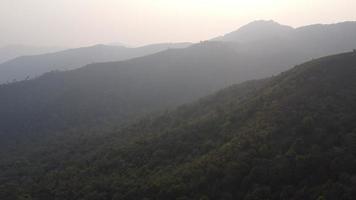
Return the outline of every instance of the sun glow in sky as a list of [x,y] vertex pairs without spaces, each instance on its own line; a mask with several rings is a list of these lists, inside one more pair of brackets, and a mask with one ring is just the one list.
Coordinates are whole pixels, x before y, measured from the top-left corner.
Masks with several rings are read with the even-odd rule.
[[356,0],[351,0],[0,0],[0,25],[1,31],[0,46],[8,44],[52,45],[72,47],[90,45],[100,43],[120,42],[133,45],[140,45],[161,42],[195,42],[208,39],[232,31],[249,22],[260,19],[274,20],[282,24],[290,25],[294,27],[317,23],[331,23],[356,20]]

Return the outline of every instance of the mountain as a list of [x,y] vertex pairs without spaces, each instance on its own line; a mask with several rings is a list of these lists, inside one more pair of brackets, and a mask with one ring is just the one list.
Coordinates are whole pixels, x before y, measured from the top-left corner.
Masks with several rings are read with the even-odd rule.
[[295,34],[294,39],[297,43],[301,43],[322,53],[333,54],[334,50],[343,51],[349,51],[356,48],[356,43],[355,41],[356,37],[354,33],[356,30],[356,22],[350,21],[351,22],[346,22],[326,25],[320,24],[306,26],[295,29]]
[[[256,45],[244,46],[231,42],[214,42],[210,41],[193,45],[187,48],[171,49],[146,56],[118,62],[96,63],[78,69],[61,72],[51,72],[32,80],[24,81],[0,86],[0,116],[0,120],[4,123],[0,128],[0,135],[7,136],[41,133],[95,125],[108,123],[115,121],[120,126],[140,116],[157,111],[172,108],[183,103],[189,102],[214,92],[229,85],[253,79],[267,77],[289,68],[299,62],[310,59],[308,53],[311,49],[300,50],[288,45],[282,47],[281,43],[278,48],[268,49],[270,43],[260,43]],[[158,45],[139,48],[145,53],[147,49],[161,49],[163,45]],[[106,46],[99,46],[94,49],[107,48]],[[92,47],[87,50],[92,53]],[[111,56],[105,53],[105,57]]]
[[279,24],[273,21],[265,21],[261,20],[250,23],[233,32],[227,34],[223,36],[212,39],[218,41],[222,41],[237,42],[243,48],[251,48],[255,51],[259,49],[266,51],[273,50],[271,51],[286,50],[290,53],[299,52],[299,54],[306,53],[303,55],[308,55],[314,58],[342,52],[349,51],[356,48],[356,22],[352,21],[326,25],[320,24],[306,26],[295,28]]
[[263,20],[257,20],[259,21],[254,21],[248,24],[243,26],[236,31],[226,34],[223,36],[215,38],[212,40],[221,41],[230,41],[246,43],[247,42],[251,42],[269,39],[279,38],[283,38],[287,37],[294,32],[294,28],[290,27],[291,26],[282,25],[274,21],[270,20],[269,21]]
[[28,55],[32,55],[48,53],[58,51],[62,49],[63,48],[57,47],[41,47],[22,45],[9,45],[0,48],[0,63],[13,59],[20,56]]
[[38,76],[44,73],[56,70],[68,70],[78,68],[91,63],[100,62],[119,61],[147,55],[171,48],[184,48],[190,45],[189,43],[164,43],[160,44],[156,44],[135,48],[129,48],[121,46],[98,45],[80,48],[66,50],[58,52],[38,55],[26,56],[21,56],[8,61],[0,65],[0,83],[10,82],[15,80],[19,81]]
[[356,195],[355,185],[356,169],[356,114],[356,53],[352,52],[316,59],[273,77],[232,86],[198,101],[158,115],[148,116],[110,134],[75,134],[75,130],[43,141],[36,142],[29,146],[20,146],[15,149],[28,148],[20,157],[9,156],[15,152],[4,152],[0,166],[0,194],[2,199],[120,199],[124,200],[139,199],[242,199],[246,200],[261,199],[289,199],[293,200],[332,199],[352,200]]
[[[342,39],[347,40],[354,39],[354,34],[352,34],[356,28],[356,21],[351,21],[343,22],[332,24],[316,24],[304,26],[296,28],[289,26],[280,24],[272,20],[258,20],[247,24],[241,27],[235,31],[231,32],[219,37],[214,38],[211,40],[220,41],[230,41],[242,43],[246,43],[250,42],[267,40],[272,39],[304,39],[302,40],[310,39],[311,41],[316,40],[323,40],[325,41],[333,37],[337,40],[341,40]],[[339,44],[344,46],[344,43]]]
[[[319,24],[306,26],[298,28],[294,28],[279,24],[273,21],[256,21],[248,24],[235,31],[218,38],[214,38],[213,41],[221,41],[233,43],[239,54],[243,54],[248,63],[251,72],[258,74],[259,77],[266,77],[290,69],[290,67],[302,62],[320,57],[349,51],[356,48],[356,22],[345,22],[334,24],[323,25]],[[260,61],[268,61],[267,67]],[[274,65],[270,65],[270,62],[274,62]]]

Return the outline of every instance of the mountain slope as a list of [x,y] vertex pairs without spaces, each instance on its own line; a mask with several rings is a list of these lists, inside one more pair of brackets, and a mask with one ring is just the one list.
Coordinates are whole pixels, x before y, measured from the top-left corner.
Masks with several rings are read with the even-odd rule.
[[23,80],[27,78],[32,78],[41,75],[41,74],[55,70],[68,70],[78,68],[91,63],[100,62],[119,61],[151,54],[171,48],[184,48],[190,45],[189,43],[163,43],[134,48],[130,48],[119,46],[95,45],[95,46],[66,50],[58,52],[31,56],[22,56],[8,61],[0,65],[0,83],[16,80]]
[[165,113],[159,116],[141,120],[115,133],[92,139],[75,140],[74,145],[70,137],[43,143],[41,148],[32,148],[31,152],[20,160],[4,162],[1,166],[1,191],[5,191],[3,199],[19,198],[23,197],[45,199],[238,199],[353,199],[356,194],[355,186],[356,166],[356,127],[354,122],[356,118],[356,53],[345,53],[308,62],[270,79],[249,82],[231,87],[192,104],[183,106],[174,111]]

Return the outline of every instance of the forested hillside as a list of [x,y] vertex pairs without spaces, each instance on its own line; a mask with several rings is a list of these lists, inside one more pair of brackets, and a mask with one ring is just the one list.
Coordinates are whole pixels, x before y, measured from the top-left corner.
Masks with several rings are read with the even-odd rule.
[[252,81],[230,87],[194,103],[181,106],[175,110],[156,115],[151,115],[112,133],[106,134],[92,134],[67,132],[55,137],[33,143],[25,154],[3,157],[0,166],[0,199],[47,199],[118,199],[123,200],[152,199],[205,199],[243,199],[247,200],[266,199],[293,199],[297,200],[328,199],[353,199],[356,195],[356,147],[356,53],[346,53],[310,61],[272,78],[258,81]]

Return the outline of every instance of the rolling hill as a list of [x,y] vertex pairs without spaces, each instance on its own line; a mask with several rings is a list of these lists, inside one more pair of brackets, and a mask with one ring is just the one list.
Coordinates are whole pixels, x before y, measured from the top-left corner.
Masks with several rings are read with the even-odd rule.
[[351,200],[356,194],[355,186],[356,166],[356,123],[356,53],[352,52],[321,58],[299,65],[288,71],[267,79],[252,81],[230,87],[198,101],[158,115],[151,115],[110,134],[85,136],[68,132],[64,135],[33,144],[24,154],[3,159],[0,165],[0,192],[2,199],[120,199],[124,200],[143,199],[242,199],[246,200],[261,199],[344,199]]

